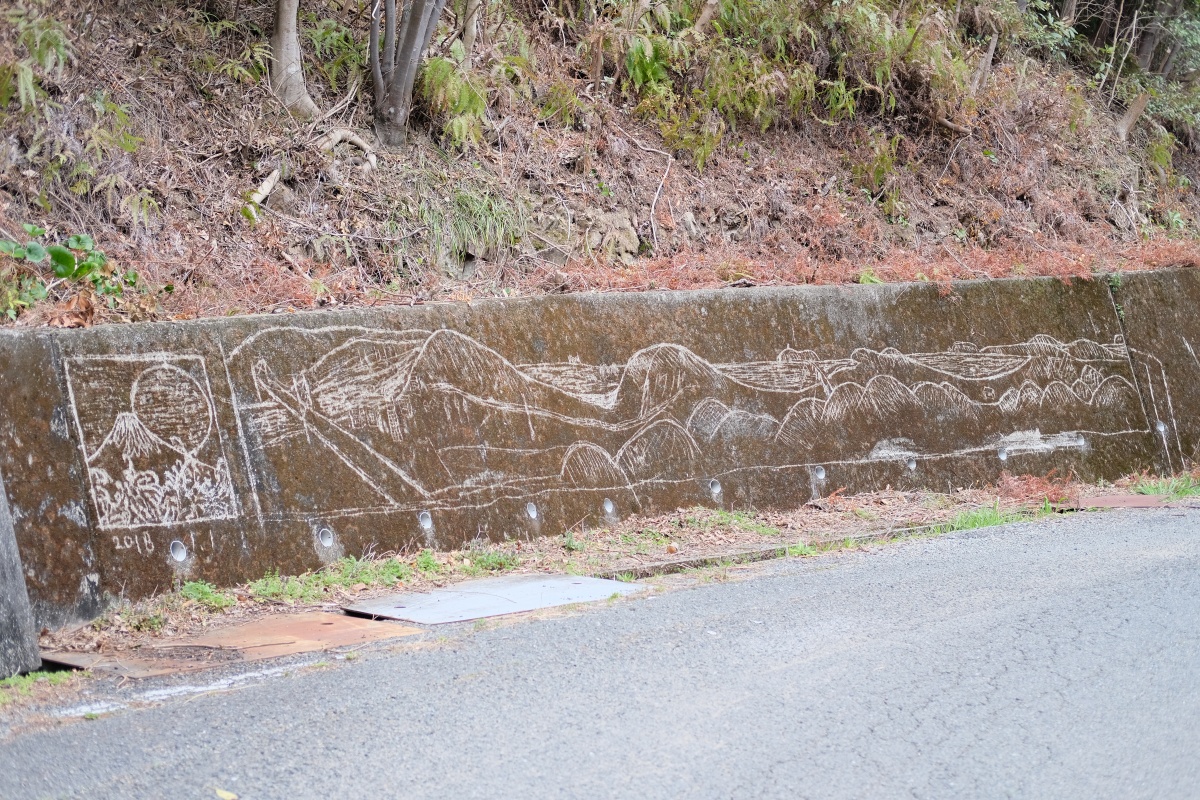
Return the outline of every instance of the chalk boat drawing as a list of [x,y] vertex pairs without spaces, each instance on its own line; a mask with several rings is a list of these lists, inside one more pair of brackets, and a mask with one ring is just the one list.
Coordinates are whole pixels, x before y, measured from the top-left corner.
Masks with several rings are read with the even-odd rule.
[[75,358],[65,362],[69,395],[87,469],[90,492],[100,529],[126,529],[147,526],[167,526],[237,518],[239,512],[229,469],[216,430],[216,414],[204,359],[199,356],[156,354],[144,356],[103,356]]
[[[786,348],[771,360],[713,364],[681,345],[666,343],[643,348],[621,364],[545,363],[519,364],[464,334],[448,330],[387,331],[362,327],[280,328],[260,330],[228,354],[227,363],[244,427],[252,478],[267,488],[264,514],[279,519],[484,507],[494,502],[565,491],[643,492],[658,484],[692,482],[740,472],[890,461],[906,463],[1004,450],[1006,456],[1087,448],[1099,438],[1146,434],[1156,422],[1139,397],[1125,340],[1063,342],[1043,334],[1018,343],[980,347],[962,342],[943,352],[916,353],[858,348],[845,357],[823,358],[813,351]],[[323,479],[296,484],[293,471],[281,466],[299,462],[312,463]],[[282,370],[304,351],[315,353],[301,368]]]

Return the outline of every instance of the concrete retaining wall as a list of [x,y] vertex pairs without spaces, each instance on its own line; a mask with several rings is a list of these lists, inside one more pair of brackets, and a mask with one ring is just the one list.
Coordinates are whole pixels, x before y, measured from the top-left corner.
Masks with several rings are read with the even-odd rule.
[[51,626],[96,614],[112,596],[140,597],[192,578],[222,584],[316,567],[344,554],[554,533],[635,513],[702,504],[731,508],[793,506],[836,489],[949,488],[996,480],[1003,471],[1113,478],[1136,469],[1173,469],[1196,452],[1200,420],[1189,412],[1200,385],[1184,344],[1159,344],[1182,323],[1162,316],[1185,297],[1200,299],[1194,273],[1165,272],[1127,278],[1118,309],[1105,282],[1009,281],[959,283],[945,297],[931,284],[572,296],[108,327],[88,331],[8,330],[0,334],[0,465],[36,623]]

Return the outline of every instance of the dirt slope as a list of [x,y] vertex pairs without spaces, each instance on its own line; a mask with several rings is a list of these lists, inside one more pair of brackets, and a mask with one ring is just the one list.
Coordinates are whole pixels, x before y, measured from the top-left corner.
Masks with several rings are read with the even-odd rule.
[[[1085,276],[1104,272],[1197,263],[1196,156],[1176,147],[1162,158],[1162,132],[1144,124],[1123,144],[1115,133],[1120,107],[1108,108],[1071,69],[1041,62],[1016,49],[998,55],[968,134],[912,117],[864,113],[835,123],[815,117],[768,129],[731,126],[701,171],[691,153],[665,145],[659,127],[614,87],[595,89],[578,44],[516,8],[502,7],[474,58],[473,74],[491,75],[479,140],[456,146],[433,99],[425,98],[408,146],[375,151],[377,169],[350,143],[324,148],[329,131],[349,130],[372,142],[369,93],[353,91],[355,66],[329,30],[363,41],[370,7],[339,3],[315,9],[306,21],[310,90],[327,114],[313,123],[286,116],[261,76],[271,4],[211,1],[202,11],[177,3],[87,1],[68,5],[34,4],[26,18],[54,16],[72,45],[65,68],[38,73],[45,94],[34,113],[9,112],[0,119],[0,234],[15,238],[26,221],[50,229],[47,237],[89,233],[120,269],[137,271],[140,290],[127,290],[119,300],[82,292],[70,282],[50,282],[48,298],[22,310],[17,324],[79,325],[128,319],[162,318],[591,289],[616,290],[1036,275]],[[0,33],[0,61],[22,56],[17,26]],[[246,199],[276,169],[281,179],[257,211]],[[454,37],[452,13],[435,39],[434,55],[447,53]]]

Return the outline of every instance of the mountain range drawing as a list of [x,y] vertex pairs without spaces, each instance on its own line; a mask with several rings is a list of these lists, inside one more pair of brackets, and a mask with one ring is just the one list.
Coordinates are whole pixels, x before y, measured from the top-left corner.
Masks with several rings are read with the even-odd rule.
[[[257,479],[269,487],[264,514],[291,519],[314,513],[349,515],[433,508],[469,508],[550,491],[640,491],[658,484],[704,479],[742,471],[891,460],[914,467],[920,460],[988,451],[1006,456],[1085,447],[1096,438],[1143,432],[1151,426],[1136,389],[1124,340],[1063,342],[1042,334],[1022,342],[982,347],[962,342],[943,352],[908,353],[860,348],[834,359],[790,347],[763,361],[712,363],[685,347],[667,342],[640,349],[621,364],[517,363],[464,334],[448,330],[383,331],[353,326],[307,330],[280,327],[257,332],[229,354],[227,362],[236,387]],[[296,463],[319,465],[320,480],[296,477]]]
[[107,529],[173,525],[237,517],[238,510],[228,466],[214,432],[215,413],[203,361],[198,357],[163,356],[159,357],[102,357],[68,361],[67,374],[88,470],[89,484],[100,528]]

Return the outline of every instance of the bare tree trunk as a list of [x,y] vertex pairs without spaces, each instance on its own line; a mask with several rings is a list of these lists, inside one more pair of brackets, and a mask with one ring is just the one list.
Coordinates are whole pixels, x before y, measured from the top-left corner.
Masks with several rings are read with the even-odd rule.
[[1151,25],[1147,26],[1139,46],[1136,58],[1140,68],[1145,71],[1149,70],[1153,62],[1153,58],[1162,39],[1166,32],[1165,23],[1178,13],[1178,7],[1181,0],[1176,0],[1172,2],[1168,2],[1162,13],[1158,13],[1158,3],[1154,5],[1155,18]]
[[462,41],[468,62],[471,60],[476,40],[478,36],[483,0],[466,0]]
[[1108,0],[1101,15],[1101,20],[1091,41],[1093,46],[1100,47],[1107,41],[1112,32],[1113,20],[1113,16],[1116,11],[1116,3],[1112,0]]
[[709,26],[720,10],[720,0],[705,0],[705,3],[693,27],[699,32],[706,33]]
[[1064,0],[1063,6],[1060,14],[1060,18],[1064,25],[1069,27],[1074,25],[1077,11],[1077,0]]
[[291,114],[304,118],[310,118],[319,114],[319,109],[307,91],[303,70],[298,27],[299,0],[277,0],[274,28],[271,41],[270,83],[273,90]]
[[1123,142],[1126,141],[1134,126],[1145,110],[1150,96],[1148,92],[1143,92],[1135,99],[1119,122],[1117,128],[1118,139]]
[[973,96],[982,90],[986,84],[990,71],[996,48],[998,43],[999,35],[999,31],[994,31],[990,40],[988,48],[981,60],[972,81],[971,92]]
[[1165,79],[1170,80],[1173,74],[1175,62],[1177,57],[1183,48],[1179,42],[1175,42],[1171,46],[1166,55],[1158,71]]
[[[411,0],[401,15],[395,0],[376,0],[372,15],[369,50],[375,97],[376,133],[385,145],[400,145],[405,141],[407,121],[411,111],[413,89],[423,54],[432,36],[447,0]],[[381,29],[384,37],[381,49],[380,42]]]
[[1114,99],[1118,86],[1118,82],[1127,59],[1134,44],[1137,39],[1137,27],[1140,8],[1134,11],[1130,27],[1129,42],[1119,63],[1115,74],[1112,81],[1110,95],[1108,102],[1110,108]]
[[[1115,64],[1120,30],[1119,22],[1123,14],[1124,4],[1125,0],[1121,0],[1120,8],[1116,10],[1115,18],[1116,22],[1112,24],[1113,32],[1112,52],[1109,61],[1105,66],[1098,89],[1098,94],[1102,94],[1107,81],[1111,75],[1112,68]],[[1106,11],[1105,23],[1107,24],[1109,17]],[[1136,25],[1136,11],[1134,19]]]

